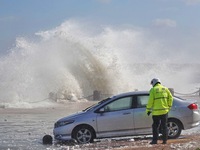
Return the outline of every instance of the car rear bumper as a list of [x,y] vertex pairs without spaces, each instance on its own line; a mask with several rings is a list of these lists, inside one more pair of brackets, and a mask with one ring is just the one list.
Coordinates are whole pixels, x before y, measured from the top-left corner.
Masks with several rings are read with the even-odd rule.
[[194,111],[191,116],[189,116],[185,118],[184,119],[183,123],[184,127],[184,129],[188,129],[196,127],[200,125],[200,115],[199,111]]
[[192,123],[188,124],[190,123],[186,124],[184,124],[184,131],[186,129],[190,129],[196,127],[200,125],[200,122],[196,122]]

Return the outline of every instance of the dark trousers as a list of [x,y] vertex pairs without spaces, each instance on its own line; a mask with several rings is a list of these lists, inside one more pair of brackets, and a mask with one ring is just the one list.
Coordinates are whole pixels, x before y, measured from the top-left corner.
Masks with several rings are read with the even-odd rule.
[[152,116],[153,122],[152,126],[153,134],[153,141],[157,141],[158,140],[159,130],[160,129],[161,129],[163,138],[162,140],[166,142],[167,140],[168,135],[167,124],[168,114],[163,114],[165,115]]

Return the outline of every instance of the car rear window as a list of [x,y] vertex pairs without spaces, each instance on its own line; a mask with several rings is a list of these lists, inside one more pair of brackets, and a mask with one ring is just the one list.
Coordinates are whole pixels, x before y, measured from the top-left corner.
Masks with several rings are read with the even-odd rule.
[[147,103],[148,103],[149,95],[139,95],[141,96],[137,96],[137,108],[141,108],[146,107]]

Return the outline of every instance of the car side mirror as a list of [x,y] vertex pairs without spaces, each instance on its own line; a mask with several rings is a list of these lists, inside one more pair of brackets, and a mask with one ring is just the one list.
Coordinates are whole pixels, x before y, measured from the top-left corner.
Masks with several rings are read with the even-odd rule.
[[102,107],[100,110],[99,108],[99,113],[104,113],[105,111],[104,107],[103,109]]

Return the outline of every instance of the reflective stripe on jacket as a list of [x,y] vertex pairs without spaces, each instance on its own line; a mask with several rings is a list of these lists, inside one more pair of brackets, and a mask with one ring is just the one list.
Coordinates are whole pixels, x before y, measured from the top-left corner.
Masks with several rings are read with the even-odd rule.
[[147,106],[146,107],[146,112],[150,111],[151,113],[152,111],[152,115],[162,115],[168,113],[171,107],[173,102],[173,98],[168,88],[165,87],[158,83],[159,84],[156,84],[152,89],[151,87],[150,94]]

